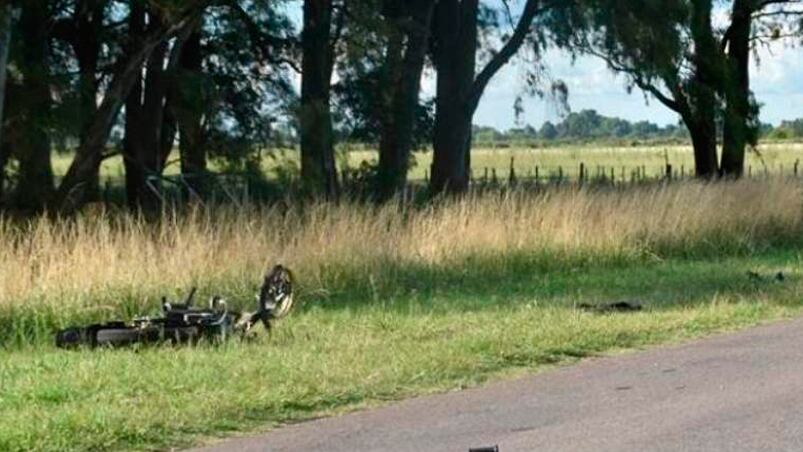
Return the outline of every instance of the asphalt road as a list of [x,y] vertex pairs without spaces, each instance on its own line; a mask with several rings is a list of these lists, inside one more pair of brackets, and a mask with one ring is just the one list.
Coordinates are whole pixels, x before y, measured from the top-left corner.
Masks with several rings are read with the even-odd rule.
[[756,328],[735,334],[716,337],[681,346],[660,348],[619,357],[589,359],[574,365],[521,379],[490,384],[481,388],[413,399],[383,408],[287,426],[261,436],[228,440],[201,451],[467,451],[472,447],[498,445],[501,452],[536,451],[803,451],[803,319]]

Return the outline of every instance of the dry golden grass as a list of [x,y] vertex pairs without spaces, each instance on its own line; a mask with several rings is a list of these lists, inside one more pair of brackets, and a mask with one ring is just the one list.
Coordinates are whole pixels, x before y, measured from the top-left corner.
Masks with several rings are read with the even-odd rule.
[[300,212],[283,213],[276,209],[222,210],[171,216],[154,225],[128,215],[91,214],[67,222],[41,218],[21,226],[8,220],[0,221],[0,306],[43,303],[91,305],[92,293],[109,290],[137,294],[144,288],[184,288],[202,281],[255,281],[268,264],[281,261],[297,271],[305,291],[330,291],[341,274],[358,272],[371,284],[398,266],[451,266],[470,256],[494,257],[515,254],[547,256],[553,258],[582,254],[589,256],[645,256],[669,252],[692,253],[702,248],[717,252],[717,247],[755,247],[771,241],[791,239],[800,234],[803,209],[799,182],[779,180],[707,184],[694,182],[617,190],[555,189],[538,194],[513,192],[506,195],[470,196],[461,200],[445,201],[424,209],[404,209],[395,205],[378,208],[354,205],[317,205]]

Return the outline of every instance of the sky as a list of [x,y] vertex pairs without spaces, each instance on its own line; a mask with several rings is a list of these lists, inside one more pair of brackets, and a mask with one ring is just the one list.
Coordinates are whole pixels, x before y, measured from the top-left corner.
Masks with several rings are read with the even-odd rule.
[[[637,89],[627,94],[625,78],[610,71],[601,59],[594,57],[580,58],[573,62],[569,56],[553,49],[545,54],[544,61],[551,78],[555,80],[563,80],[569,86],[569,105],[572,111],[594,109],[603,115],[623,118],[631,121],[646,120],[662,125],[678,123],[678,116],[654,99],[645,99],[643,92]],[[758,58],[754,57],[751,66],[752,88],[759,102],[763,104],[760,120],[776,125],[782,120],[803,117],[803,48],[778,43],[769,48],[763,48],[758,51]],[[490,83],[481,101],[474,119],[474,124],[492,126],[501,130],[528,124],[538,127],[545,121],[560,121],[558,109],[546,99],[524,97],[524,111],[520,124],[516,125],[513,106],[515,99],[522,91],[525,72],[521,62],[514,62],[502,69]],[[424,95],[431,95],[434,90],[434,80],[427,76],[423,85]]]
[[[574,60],[567,54],[556,50],[550,50],[544,56],[544,61],[550,80],[560,80],[566,83],[569,89],[569,106],[571,111],[594,109],[601,114],[636,121],[647,120],[660,125],[678,124],[679,116],[654,99],[646,98],[641,90],[633,89],[631,93],[626,92],[626,78],[611,71],[602,60],[596,57],[581,57]],[[781,121],[803,117],[803,45],[793,46],[777,41],[769,47],[760,47],[752,57],[750,72],[752,89],[761,105],[760,118],[762,122],[778,125]],[[521,61],[515,59],[501,69],[487,87],[474,118],[474,124],[493,127],[503,130],[528,124],[538,128],[545,121],[557,122],[561,120],[559,109],[550,100],[523,96],[524,112],[517,125],[513,106],[517,97],[523,93],[525,70]],[[435,93],[435,73],[430,69],[425,72],[422,82],[422,97],[432,97]],[[726,22],[728,13],[725,8],[719,7],[715,11],[714,24]],[[513,2],[513,14],[518,15],[523,5],[523,1]],[[296,8],[290,15],[297,23],[301,22],[300,10]],[[501,0],[488,0],[489,4],[501,6]]]

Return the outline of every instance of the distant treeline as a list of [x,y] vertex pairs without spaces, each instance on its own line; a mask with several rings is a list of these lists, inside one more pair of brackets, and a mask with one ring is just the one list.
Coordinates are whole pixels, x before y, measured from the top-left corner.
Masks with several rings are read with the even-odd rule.
[[[628,142],[670,142],[685,143],[690,140],[688,129],[680,124],[661,126],[649,121],[641,121],[633,122],[620,118],[601,115],[595,109],[569,113],[562,121],[555,123],[546,120],[538,129],[530,125],[501,131],[493,127],[475,125],[473,129],[473,141],[476,146],[499,146],[552,144],[559,143],[597,142],[623,143]],[[803,138],[803,118],[785,121],[779,125],[761,124],[760,137],[771,139],[794,139]]]

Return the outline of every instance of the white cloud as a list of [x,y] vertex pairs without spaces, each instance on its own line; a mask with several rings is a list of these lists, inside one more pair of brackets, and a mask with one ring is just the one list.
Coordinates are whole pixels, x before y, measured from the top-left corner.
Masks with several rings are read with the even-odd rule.
[[[569,55],[553,50],[546,53],[545,60],[551,79],[566,81],[569,88],[569,101],[572,111],[595,109],[602,114],[621,117],[632,121],[647,120],[661,124],[678,123],[677,115],[652,98],[647,104],[642,92],[636,89],[630,95],[626,91],[624,78],[611,72],[601,59],[590,57],[579,58],[573,62]],[[803,116],[803,48],[785,46],[779,43],[769,48],[760,49],[751,66],[752,87],[759,102],[763,104],[761,112],[762,121],[774,123]],[[478,108],[474,123],[505,129],[514,126],[513,104],[517,95],[522,92],[523,82],[521,62],[515,62],[503,68],[491,82]],[[526,98],[523,122],[538,126],[546,120],[556,121],[556,108],[543,99]]]

